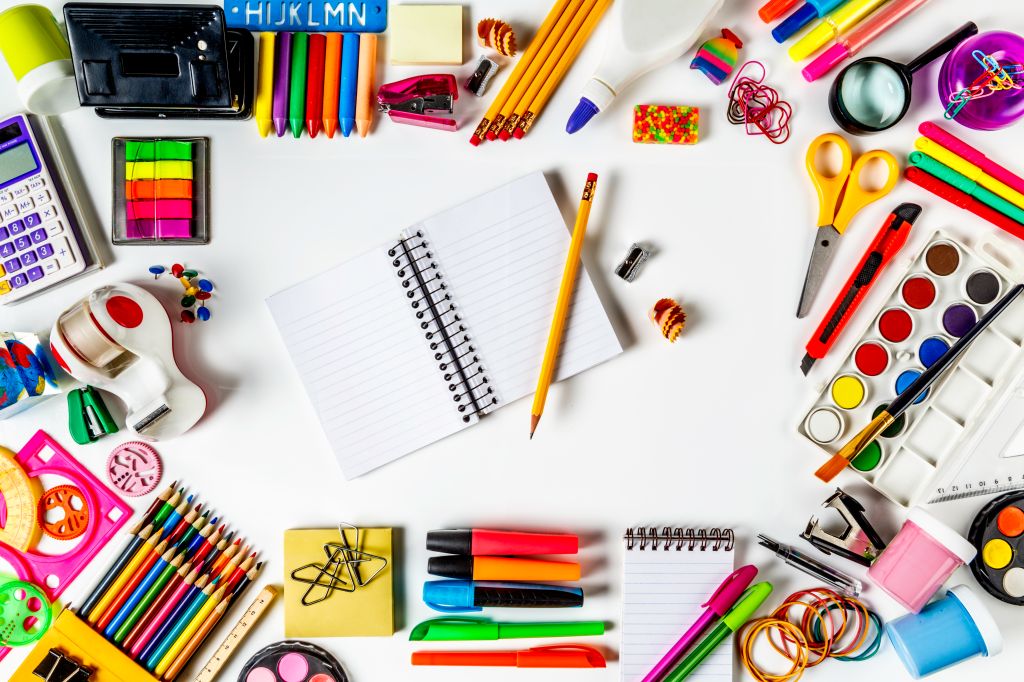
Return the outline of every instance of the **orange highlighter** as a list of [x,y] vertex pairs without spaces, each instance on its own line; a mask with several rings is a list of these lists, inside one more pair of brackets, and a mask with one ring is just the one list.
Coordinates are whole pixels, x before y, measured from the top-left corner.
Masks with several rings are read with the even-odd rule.
[[484,556],[458,556],[432,557],[428,559],[428,574],[444,577],[467,580],[490,581],[516,581],[535,582],[558,581],[576,581],[580,579],[581,572],[579,563],[569,562],[519,558]]
[[606,661],[602,653],[593,647],[582,645],[553,645],[516,651],[492,652],[435,652],[431,651],[413,652],[412,657],[412,665],[447,666],[513,667],[520,668],[606,668]]

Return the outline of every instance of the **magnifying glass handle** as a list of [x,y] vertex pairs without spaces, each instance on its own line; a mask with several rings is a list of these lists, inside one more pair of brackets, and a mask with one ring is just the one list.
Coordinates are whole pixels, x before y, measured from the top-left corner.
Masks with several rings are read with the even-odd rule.
[[906,65],[908,72],[914,73],[939,57],[947,53],[968,38],[978,33],[978,28],[974,22],[967,22],[922,54]]

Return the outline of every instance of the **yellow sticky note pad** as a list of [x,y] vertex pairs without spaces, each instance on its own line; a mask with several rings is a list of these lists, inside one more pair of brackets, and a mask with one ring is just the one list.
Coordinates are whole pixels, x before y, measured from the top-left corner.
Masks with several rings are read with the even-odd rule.
[[[293,570],[309,565],[323,566],[329,561],[324,546],[329,543],[339,544],[341,539],[338,527],[323,529],[294,529],[285,531],[284,539],[285,571],[284,579],[285,637],[325,637],[390,636],[394,635],[392,528],[360,528],[358,549],[366,553],[387,558],[388,563],[371,581],[351,592],[334,589],[326,599],[312,605],[303,605],[303,597],[311,585],[292,579]],[[369,560],[360,564],[361,577],[366,581],[380,567],[380,563]],[[306,569],[301,572],[300,577],[317,579],[318,568]],[[315,586],[307,601],[313,601],[323,596],[325,590]],[[348,583],[350,573],[343,567],[338,574]],[[354,543],[355,531],[347,529],[349,541]],[[318,580],[325,583],[331,580],[328,574]],[[351,584],[345,584],[343,589],[351,589]]]
[[388,43],[390,47],[390,60],[392,64],[421,65],[428,64],[461,65],[463,61],[463,7],[459,5],[391,5],[388,32]]

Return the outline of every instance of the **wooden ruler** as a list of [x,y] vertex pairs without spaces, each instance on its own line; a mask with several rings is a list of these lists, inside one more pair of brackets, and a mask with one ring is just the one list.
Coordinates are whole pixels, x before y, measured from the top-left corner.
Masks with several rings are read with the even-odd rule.
[[194,679],[194,682],[212,682],[224,667],[229,659],[270,605],[273,600],[278,594],[278,590],[272,585],[266,585],[247,608],[230,632],[223,640],[216,651],[209,659],[204,667]]

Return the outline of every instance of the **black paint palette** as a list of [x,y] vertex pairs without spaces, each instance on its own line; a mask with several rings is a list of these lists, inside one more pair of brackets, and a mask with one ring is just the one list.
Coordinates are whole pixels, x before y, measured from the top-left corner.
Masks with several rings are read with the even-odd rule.
[[978,555],[971,563],[972,572],[981,585],[993,596],[1007,603],[1024,606],[1024,492],[1013,492],[998,497],[985,506],[978,514],[972,524],[968,537],[970,541],[978,549]]

